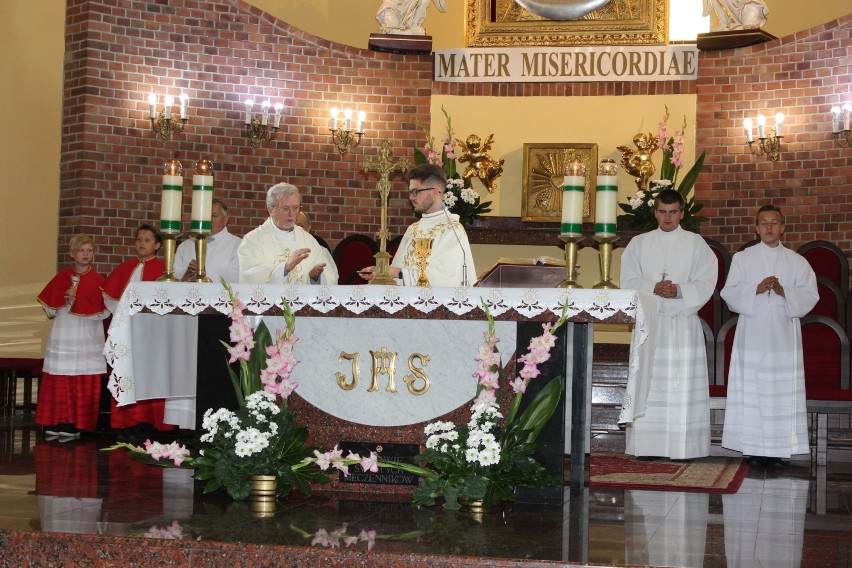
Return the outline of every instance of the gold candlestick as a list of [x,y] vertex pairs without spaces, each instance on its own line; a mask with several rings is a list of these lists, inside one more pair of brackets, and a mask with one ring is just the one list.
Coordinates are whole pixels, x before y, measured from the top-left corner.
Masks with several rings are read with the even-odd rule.
[[561,288],[583,288],[577,282],[577,268],[576,264],[578,256],[578,242],[582,239],[581,235],[564,234],[559,237],[565,244],[566,272],[566,278],[556,287]]
[[595,236],[594,238],[599,244],[599,265],[601,277],[601,281],[594,285],[593,288],[598,289],[618,289],[619,287],[612,281],[610,276],[611,270],[613,243],[618,237],[611,237]]
[[172,233],[162,233],[165,268],[164,274],[157,278],[157,281],[162,282],[179,282],[181,278],[177,278],[174,274],[174,263],[176,247],[176,234]]
[[207,233],[192,233],[195,238],[195,243],[197,267],[197,275],[193,278],[188,280],[192,282],[209,283],[213,280],[206,275],[206,242],[208,235]]
[[428,267],[428,258],[431,253],[433,239],[427,238],[415,238],[414,243],[415,253],[417,257],[417,262],[419,270],[416,286],[427,287],[430,285],[426,272],[426,268]]

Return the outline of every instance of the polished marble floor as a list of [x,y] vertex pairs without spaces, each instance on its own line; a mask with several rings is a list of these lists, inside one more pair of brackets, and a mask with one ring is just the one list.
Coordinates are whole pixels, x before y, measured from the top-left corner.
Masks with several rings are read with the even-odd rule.
[[[552,506],[513,505],[484,515],[413,509],[405,499],[365,500],[362,495],[318,494],[310,497],[294,496],[281,500],[273,517],[257,518],[244,503],[235,503],[221,495],[204,496],[186,470],[163,469],[135,462],[124,453],[99,451],[115,441],[111,434],[84,435],[79,441],[46,441],[27,417],[20,414],[3,420],[0,468],[0,530],[111,535],[152,539],[180,539],[367,550],[377,560],[383,552],[507,559],[549,560],[574,565],[821,567],[852,567],[852,463],[842,456],[821,469],[801,461],[771,473],[752,469],[737,493],[730,495],[593,488],[565,489],[564,504]],[[597,439],[594,445],[617,446],[618,436]]]

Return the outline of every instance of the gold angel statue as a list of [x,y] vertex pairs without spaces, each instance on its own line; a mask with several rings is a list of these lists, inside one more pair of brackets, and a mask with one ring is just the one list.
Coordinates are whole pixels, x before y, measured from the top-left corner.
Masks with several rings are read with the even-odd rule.
[[626,146],[620,146],[616,148],[622,153],[621,164],[625,171],[634,177],[635,182],[640,190],[648,189],[649,181],[655,171],[655,167],[652,161],[652,156],[658,147],[658,140],[657,136],[651,133],[638,133],[633,138],[633,142],[637,149],[633,150]]
[[463,151],[457,162],[469,163],[461,177],[469,184],[472,177],[477,177],[491,194],[495,192],[497,179],[503,172],[504,159],[494,160],[488,153],[493,143],[494,135],[490,134],[483,145],[479,136],[473,134],[468,136],[465,142],[455,139]]

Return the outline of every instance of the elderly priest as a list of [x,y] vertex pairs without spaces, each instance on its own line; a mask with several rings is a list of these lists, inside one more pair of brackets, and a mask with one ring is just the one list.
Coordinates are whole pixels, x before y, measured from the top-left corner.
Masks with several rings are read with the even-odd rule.
[[336,266],[326,262],[323,248],[315,238],[295,224],[302,203],[299,190],[289,183],[280,183],[268,189],[266,201],[269,217],[263,224],[246,235],[239,246],[238,253],[240,267],[239,282],[253,284],[337,284],[338,276]]

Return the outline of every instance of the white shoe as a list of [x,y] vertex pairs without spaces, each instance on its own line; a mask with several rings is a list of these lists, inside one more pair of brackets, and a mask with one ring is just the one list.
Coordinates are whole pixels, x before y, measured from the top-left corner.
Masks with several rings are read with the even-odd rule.
[[74,432],[59,432],[58,437],[60,441],[69,441],[73,439],[80,439],[80,434],[79,430]]

